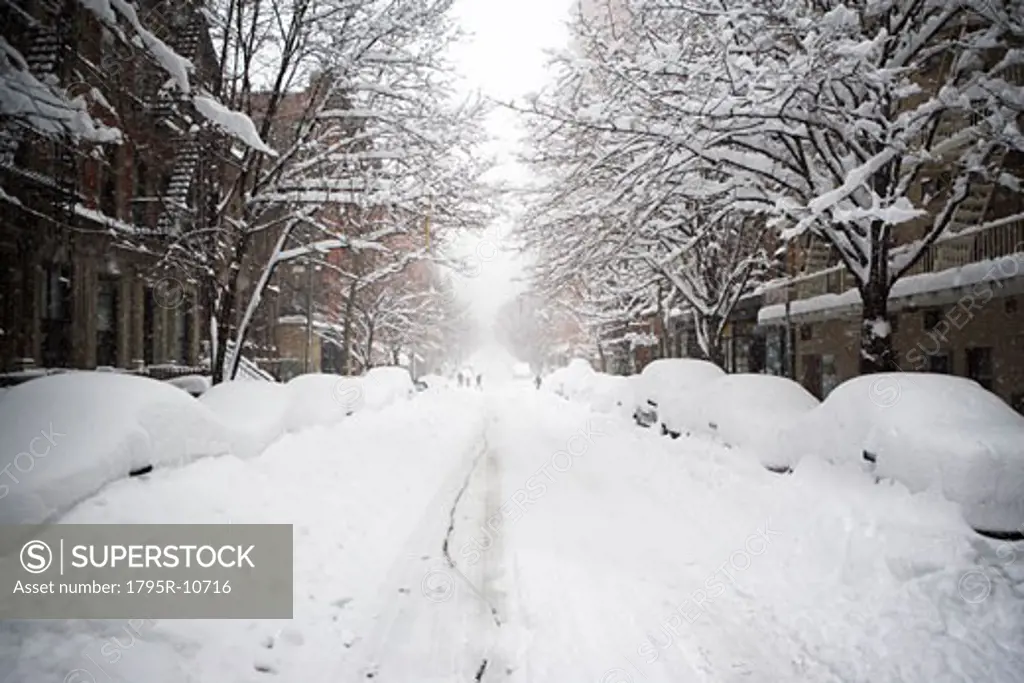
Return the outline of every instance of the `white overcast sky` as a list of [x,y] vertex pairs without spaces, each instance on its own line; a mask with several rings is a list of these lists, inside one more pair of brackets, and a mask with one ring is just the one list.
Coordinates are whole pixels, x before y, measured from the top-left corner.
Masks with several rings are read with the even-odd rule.
[[[567,40],[566,22],[572,0],[456,0],[455,13],[470,36],[454,56],[470,87],[501,101],[517,100],[543,87],[548,81],[545,50],[564,47]],[[515,295],[521,287],[515,282],[523,266],[513,254],[495,249],[502,247],[502,235],[508,231],[508,225],[491,225],[482,235],[469,236],[459,245],[461,251],[471,259],[476,258],[479,265],[477,276],[462,282],[462,288],[481,322],[488,325],[500,305]],[[487,129],[496,139],[495,149],[503,156],[501,166],[496,172],[511,181],[523,180],[526,171],[513,160],[521,130],[516,126],[516,117],[505,109],[493,113]]]

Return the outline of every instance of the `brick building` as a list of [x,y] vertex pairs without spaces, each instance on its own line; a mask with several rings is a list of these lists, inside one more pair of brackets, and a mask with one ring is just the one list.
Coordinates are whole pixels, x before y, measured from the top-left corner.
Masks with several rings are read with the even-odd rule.
[[[208,133],[193,132],[187,108],[161,90],[168,76],[143,53],[113,38],[79,2],[22,2],[4,7],[5,36],[25,58],[32,72],[40,79],[56,79],[74,95],[91,91],[110,107],[93,104],[93,116],[122,130],[123,142],[100,149],[75,144],[66,138],[44,138],[10,120],[0,122],[0,184],[6,195],[0,218],[0,372],[30,366],[88,368],[107,366],[127,369],[168,364],[193,367],[198,362],[204,317],[197,314],[198,297],[185,283],[163,276],[156,268],[156,255],[175,231],[186,230],[201,220],[200,186],[209,170],[200,151],[212,143]],[[215,91],[220,74],[204,14],[198,4],[181,3],[163,7],[143,2],[140,9],[146,26],[197,67],[192,79]]]

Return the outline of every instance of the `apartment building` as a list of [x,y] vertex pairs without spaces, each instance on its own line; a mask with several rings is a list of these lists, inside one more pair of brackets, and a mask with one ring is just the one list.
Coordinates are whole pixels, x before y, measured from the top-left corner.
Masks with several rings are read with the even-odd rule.
[[[6,37],[24,56],[32,72],[40,79],[54,79],[77,94],[94,89],[110,107],[96,107],[92,115],[122,130],[123,142],[101,149],[77,145],[66,139],[42,137],[12,121],[0,121],[0,185],[5,191],[0,215],[0,372],[36,367],[141,369],[147,366],[194,366],[198,362],[204,317],[197,314],[199,299],[191,286],[156,270],[156,255],[172,234],[200,220],[199,184],[208,170],[200,150],[211,142],[204,134],[192,132],[179,104],[160,94],[167,77],[145,54],[110,38],[80,2],[12,2],[2,10]],[[205,17],[198,4],[173,4],[173,12],[143,1],[139,8],[147,27],[196,65],[195,80],[215,89],[219,72]]]
[[[1024,240],[1024,195],[1006,188],[989,184],[978,186],[958,212],[949,232],[928,249],[916,267],[894,285],[889,303],[893,341],[899,367],[905,371],[929,371],[971,377],[1019,409],[1024,407]],[[786,285],[765,292],[766,302],[758,316],[774,346],[783,346],[786,335],[792,338],[795,377],[810,391],[821,397],[842,381],[859,373],[860,298],[848,273],[824,244],[812,239],[794,246],[792,263],[795,276]],[[1011,151],[1002,160],[1002,171],[1024,178],[1024,155]],[[911,227],[897,236],[905,244],[918,236]],[[769,370],[781,374],[783,369],[775,362]]]

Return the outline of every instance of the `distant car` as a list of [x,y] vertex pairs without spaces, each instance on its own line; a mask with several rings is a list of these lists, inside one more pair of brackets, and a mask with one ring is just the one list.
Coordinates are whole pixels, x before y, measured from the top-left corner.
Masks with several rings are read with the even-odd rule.
[[770,375],[741,373],[723,376],[709,383],[695,409],[693,425],[694,430],[714,436],[729,446],[746,450],[756,455],[763,466],[772,471],[781,473],[790,471],[790,464],[785,458],[775,459],[770,449],[762,448],[766,441],[774,442],[778,433],[820,405],[820,401],[799,384],[788,378]]
[[770,457],[796,464],[802,457],[813,456],[837,463],[857,463],[874,478],[896,480],[915,492],[933,488],[960,505],[965,519],[973,529],[991,536],[1021,538],[1024,531],[1024,418],[999,398],[972,380],[948,375],[925,373],[883,373],[856,377],[837,386],[822,404],[779,432]]
[[644,368],[636,381],[634,419],[640,426],[649,427],[659,423],[662,433],[677,437],[686,431],[686,425],[696,401],[700,399],[701,391],[709,382],[725,375],[723,370],[711,362],[695,359],[668,358],[653,361]]

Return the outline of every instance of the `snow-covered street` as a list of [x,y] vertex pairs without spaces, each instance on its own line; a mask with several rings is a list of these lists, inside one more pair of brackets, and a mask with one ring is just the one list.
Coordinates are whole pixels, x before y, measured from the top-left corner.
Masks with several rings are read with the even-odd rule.
[[698,438],[671,439],[523,384],[486,392],[435,388],[376,412],[364,411],[332,427],[313,427],[282,437],[256,458],[213,457],[111,484],[60,519],[64,523],[286,523],[295,524],[295,619],[288,621],[5,622],[0,627],[0,679],[7,683],[143,681],[147,683],[377,681],[648,682],[815,681],[1017,681],[1024,666],[1024,545],[985,540],[967,528],[955,506],[930,493],[913,495],[897,484],[874,484],[825,465],[803,466],[790,476],[775,475],[729,448]]

